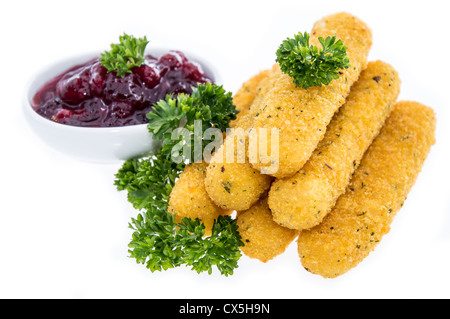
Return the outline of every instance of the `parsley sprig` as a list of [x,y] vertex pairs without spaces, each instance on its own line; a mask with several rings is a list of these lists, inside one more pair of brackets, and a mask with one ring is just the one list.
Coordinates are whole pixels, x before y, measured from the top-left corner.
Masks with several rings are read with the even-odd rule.
[[347,54],[347,49],[342,40],[336,40],[336,35],[332,37],[330,36],[325,39],[322,37],[317,38],[322,46],[321,50],[316,46],[310,45],[310,36],[306,31],[303,35],[301,31],[292,38],[288,38],[282,42],[276,53],[277,56],[276,61],[279,63],[281,70],[292,78],[297,87],[308,88],[314,86],[329,85],[333,79],[339,78],[339,70],[350,68],[350,63]]
[[[236,222],[229,216],[219,216],[214,223],[211,236],[205,237],[205,225],[198,219],[184,218],[176,224],[174,216],[168,212],[168,203],[171,192],[177,178],[184,169],[186,162],[177,163],[171,160],[172,148],[181,141],[173,138],[171,132],[182,125],[194,135],[194,120],[201,121],[203,131],[211,127],[216,127],[223,131],[229,127],[228,123],[236,117],[237,111],[232,102],[232,96],[220,86],[207,83],[194,87],[191,95],[179,94],[175,97],[170,95],[157,103],[148,115],[149,122],[148,127],[154,138],[163,142],[159,152],[152,156],[139,159],[133,159],[126,161],[116,175],[115,184],[118,190],[128,191],[128,199],[140,212],[137,217],[133,218],[129,226],[133,230],[132,239],[129,244],[130,256],[153,272],[185,265],[191,266],[194,271],[211,273],[214,266],[225,276],[231,275],[238,264],[241,254],[239,247],[243,245]],[[185,158],[193,158],[192,154],[184,154]],[[209,141],[202,141],[204,146]]]
[[[184,94],[178,94],[176,98],[171,95],[167,95],[165,100],[160,100],[157,104],[153,106],[153,111],[146,115],[149,120],[148,128],[153,135],[154,139],[163,140],[162,150],[168,154],[170,150],[175,151],[179,150],[180,139],[173,139],[172,134],[173,130],[182,126],[189,131],[192,136],[190,148],[191,154],[183,154],[184,159],[190,160],[194,162],[201,159],[193,157],[200,154],[195,154],[195,141],[202,145],[202,149],[212,141],[201,138],[205,136],[205,131],[210,128],[215,128],[223,132],[229,127],[229,122],[235,119],[238,112],[233,102],[231,92],[226,92],[222,86],[217,86],[208,82],[194,87],[190,95]],[[197,132],[195,126],[195,125],[197,125]]]
[[111,50],[101,54],[100,59],[101,64],[108,70],[108,72],[116,71],[118,76],[123,77],[128,73],[132,73],[132,68],[140,66],[145,60],[144,54],[146,46],[149,42],[145,36],[142,38],[136,38],[125,33],[119,37],[120,44],[111,44]]

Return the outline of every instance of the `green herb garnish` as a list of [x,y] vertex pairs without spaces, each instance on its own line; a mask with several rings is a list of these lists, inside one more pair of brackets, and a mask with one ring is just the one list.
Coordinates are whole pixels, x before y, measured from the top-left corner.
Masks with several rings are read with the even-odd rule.
[[306,31],[304,34],[300,33],[294,36],[294,39],[288,38],[282,42],[276,53],[277,57],[275,61],[279,63],[281,70],[292,78],[297,87],[308,88],[314,86],[329,85],[333,79],[339,78],[339,70],[350,68],[349,58],[347,56],[347,49],[342,40],[336,41],[336,35],[332,37],[330,36],[325,39],[319,37],[319,41],[322,46],[320,50],[317,46],[309,45],[310,36]]
[[231,193],[231,183],[227,181],[223,182],[222,181],[222,185],[226,192],[227,191],[229,193]]
[[111,50],[103,53],[100,58],[100,62],[109,72],[116,71],[118,76],[123,77],[128,73],[132,73],[131,69],[139,66],[143,63],[145,59],[144,55],[145,49],[148,43],[146,36],[143,38],[137,38],[125,34],[119,37],[120,43],[118,44],[111,44]]
[[[171,95],[158,102],[147,116],[149,120],[148,127],[154,138],[163,142],[159,152],[150,157],[126,161],[116,175],[115,184],[118,190],[128,191],[128,199],[136,209],[141,211],[137,217],[132,219],[129,227],[134,230],[129,247],[130,256],[153,272],[185,265],[191,266],[198,273],[206,271],[211,274],[214,265],[225,276],[232,275],[242,254],[239,247],[243,245],[236,221],[229,216],[220,216],[214,223],[211,236],[205,237],[205,225],[198,219],[183,218],[180,223],[175,223],[174,215],[168,213],[168,201],[176,179],[184,169],[186,162],[176,163],[171,159],[172,149],[180,140],[173,138],[171,132],[183,125],[189,132],[194,133],[194,120],[200,121],[203,133],[207,128],[215,127],[223,131],[229,127],[229,122],[236,118],[237,111],[232,102],[232,96],[219,86],[208,83],[194,87],[191,95],[178,94],[176,98]],[[186,158],[193,158],[192,154],[182,154]],[[193,146],[190,152],[195,152]],[[202,141],[203,146],[208,142]]]
[[198,87],[193,87],[191,95],[183,94],[178,94],[176,98],[171,95],[167,95],[165,100],[161,100],[153,106],[153,111],[146,115],[149,120],[148,128],[153,135],[153,139],[164,140],[163,144],[162,151],[169,155],[170,151],[178,150],[176,146],[180,144],[180,138],[174,139],[171,133],[182,125],[192,136],[190,148],[191,154],[183,154],[183,157],[193,162],[200,160],[194,156],[202,154],[195,154],[195,141],[200,142],[203,150],[211,141],[203,138],[206,130],[211,128],[215,128],[223,132],[229,127],[229,122],[235,119],[238,112],[233,102],[231,92],[226,92],[222,86],[217,86],[208,82],[204,84],[198,84]]

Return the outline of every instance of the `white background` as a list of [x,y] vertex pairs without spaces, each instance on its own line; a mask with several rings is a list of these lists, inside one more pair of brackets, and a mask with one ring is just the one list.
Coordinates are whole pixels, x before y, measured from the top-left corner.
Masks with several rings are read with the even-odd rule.
[[[3,1],[0,7],[0,64],[0,113],[3,119],[0,128],[1,153],[0,164],[0,297],[6,298],[450,298],[450,145],[448,35],[450,25],[445,1],[344,1],[165,1],[78,1]],[[114,174],[121,165],[103,165],[80,162],[51,149],[32,133],[23,118],[21,105],[27,83],[37,71],[56,61],[81,53],[106,50],[124,32],[138,36],[147,35],[152,45],[192,51],[211,61],[220,72],[226,89],[234,92],[253,74],[272,65],[277,47],[283,39],[300,31],[309,31],[315,21],[326,15],[346,10],[360,17],[372,28],[374,39],[370,60],[381,59],[394,65],[402,79],[401,99],[417,100],[434,108],[438,117],[437,141],[408,199],[392,225],[392,229],[370,256],[355,269],[336,279],[323,279],[302,269],[294,243],[284,254],[265,264],[243,257],[234,275],[227,278],[216,273],[199,275],[184,267],[154,274],[128,257],[127,246],[132,234],[127,224],[137,213],[113,186]]]

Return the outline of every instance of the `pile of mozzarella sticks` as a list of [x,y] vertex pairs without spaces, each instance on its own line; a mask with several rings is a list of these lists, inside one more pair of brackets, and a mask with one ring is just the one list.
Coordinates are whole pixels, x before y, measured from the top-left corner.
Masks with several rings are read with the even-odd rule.
[[[277,64],[251,77],[234,95],[234,103],[240,111],[237,119],[230,124],[234,128],[241,128],[248,134],[258,134],[259,129],[279,129],[277,172],[270,174],[262,173],[267,164],[261,160],[249,161],[252,145],[247,139],[239,141],[245,145],[244,154],[237,151],[235,134],[227,134],[221,147],[212,157],[211,161],[189,165],[177,181],[170,197],[169,211],[181,217],[201,218],[208,230],[220,214],[230,214],[236,211],[237,223],[245,245],[241,250],[246,256],[266,262],[281,254],[296,238],[301,265],[310,272],[328,278],[335,278],[355,267],[372,251],[389,230],[394,217],[400,209],[416,179],[435,139],[435,116],[433,110],[419,103],[410,101],[397,101],[400,89],[400,80],[395,68],[382,61],[367,61],[373,38],[369,27],[357,17],[347,13],[339,13],[325,17],[315,23],[311,32],[311,43],[318,45],[318,38],[336,35],[346,45],[351,67],[340,72],[340,77],[324,87],[297,88],[291,78],[282,72]],[[224,160],[216,154],[234,154],[235,161]],[[226,152],[227,147],[236,148],[234,152]],[[243,156],[247,161],[236,161]]]

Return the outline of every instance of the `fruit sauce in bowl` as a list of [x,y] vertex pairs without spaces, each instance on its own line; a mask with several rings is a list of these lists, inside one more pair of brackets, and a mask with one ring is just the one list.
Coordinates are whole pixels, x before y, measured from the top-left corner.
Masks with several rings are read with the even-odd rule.
[[191,88],[199,83],[213,82],[213,80],[203,73],[202,69],[197,63],[190,61],[181,51],[170,51],[157,58],[151,55],[146,55],[144,64],[134,68],[123,77],[117,76],[116,71],[110,72],[95,58],[81,65],[77,65],[56,77],[42,87],[33,97],[32,106],[35,111],[45,118],[62,124],[86,127],[118,127],[122,126],[144,124],[148,122],[146,116],[151,110],[153,104],[164,98],[167,94],[192,93]]
[[112,163],[151,154],[159,147],[159,143],[152,139],[152,135],[148,131],[146,114],[151,111],[152,106],[168,94],[191,93],[192,87],[200,83],[210,82],[220,84],[220,80],[217,71],[203,59],[191,53],[163,49],[153,48],[147,51],[144,63],[137,67],[123,77],[117,76],[114,71],[109,73],[98,61],[100,54],[90,54],[74,57],[54,64],[36,75],[27,89],[24,105],[24,114],[31,128],[47,145],[67,155],[89,162]]

